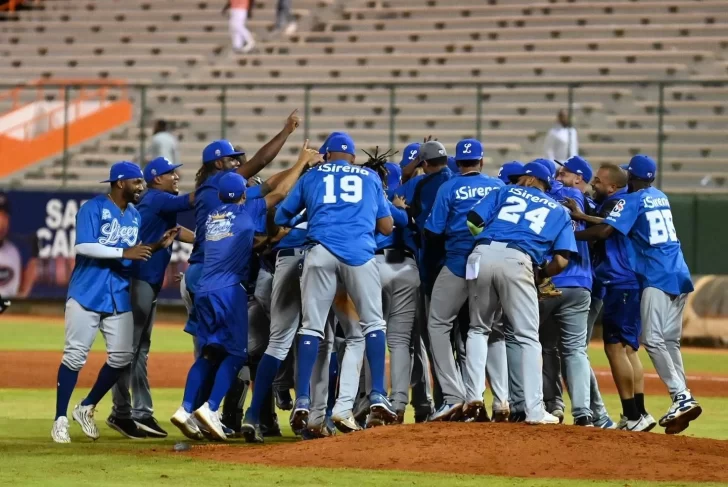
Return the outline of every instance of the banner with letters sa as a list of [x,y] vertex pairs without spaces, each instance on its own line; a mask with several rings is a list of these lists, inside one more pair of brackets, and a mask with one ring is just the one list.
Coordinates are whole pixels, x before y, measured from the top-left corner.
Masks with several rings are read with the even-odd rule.
[[[5,205],[0,207],[0,293],[3,297],[64,298],[75,262],[75,221],[78,210],[84,202],[94,197],[97,193],[81,192],[10,191],[5,193]],[[179,284],[173,277],[186,269],[192,245],[174,242],[171,262],[168,267],[160,299],[180,301]],[[194,230],[194,217],[191,211],[180,214],[179,223]]]

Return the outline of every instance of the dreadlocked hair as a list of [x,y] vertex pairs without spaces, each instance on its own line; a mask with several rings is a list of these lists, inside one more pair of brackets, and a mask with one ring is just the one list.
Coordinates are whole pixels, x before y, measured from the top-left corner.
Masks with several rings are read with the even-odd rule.
[[371,154],[365,150],[363,152],[370,158],[362,166],[372,169],[378,174],[384,185],[386,187],[388,171],[385,165],[389,158],[390,158],[398,153],[398,151],[390,150],[379,155],[379,146],[376,146],[373,154]]
[[206,163],[208,164],[203,164],[197,172],[195,178],[195,188],[199,188],[206,180],[216,169],[213,163]]

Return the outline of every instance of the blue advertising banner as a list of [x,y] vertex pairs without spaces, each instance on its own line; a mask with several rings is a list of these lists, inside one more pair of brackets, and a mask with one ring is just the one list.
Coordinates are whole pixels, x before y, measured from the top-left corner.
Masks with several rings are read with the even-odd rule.
[[[83,203],[97,194],[88,192],[12,191],[0,194],[0,294],[4,297],[65,298],[75,260],[75,221],[78,210]],[[168,267],[160,299],[181,300],[175,276],[186,270],[192,245],[175,242],[171,262]],[[191,211],[180,215],[179,224],[194,230],[194,217]]]

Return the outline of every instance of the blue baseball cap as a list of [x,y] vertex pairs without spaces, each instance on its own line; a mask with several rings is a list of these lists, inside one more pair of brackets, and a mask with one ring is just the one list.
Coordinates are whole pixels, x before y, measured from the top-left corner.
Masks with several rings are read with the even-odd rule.
[[634,177],[645,180],[651,180],[655,177],[656,169],[656,164],[654,160],[648,156],[642,154],[638,154],[631,158],[627,171]]
[[511,184],[510,176],[519,172],[522,171],[523,165],[520,161],[511,161],[502,165],[498,172],[497,176],[500,180],[506,184]]
[[388,172],[387,179],[387,189],[391,191],[396,189],[401,186],[401,176],[402,172],[400,166],[396,163],[388,162],[384,164]]
[[224,157],[233,157],[245,154],[245,152],[240,152],[236,151],[231,143],[227,140],[215,140],[206,146],[203,151],[202,158],[203,164],[211,163]]
[[464,139],[458,142],[456,146],[456,152],[455,159],[456,161],[467,160],[479,160],[483,158],[484,152],[482,144],[476,139],[469,138],[471,139]]
[[218,184],[218,195],[221,201],[226,202],[238,201],[246,191],[247,181],[242,176],[232,170],[221,177]]
[[153,181],[156,177],[173,171],[177,168],[182,166],[182,164],[175,164],[164,157],[157,157],[148,163],[144,169],[144,178],[147,183]]
[[556,165],[553,161],[546,159],[540,158],[535,160],[531,162],[539,163],[549,170],[549,172],[552,178],[555,177],[556,173]]
[[573,156],[561,164],[564,169],[571,173],[581,175],[585,182],[589,183],[591,181],[593,173],[590,164],[584,159],[578,156]]
[[348,134],[342,133],[332,136],[329,140],[325,150],[328,152],[337,152],[346,153],[351,155],[355,155],[355,145],[353,140]]
[[520,177],[525,175],[532,176],[546,183],[548,188],[550,187],[554,177],[549,173],[549,169],[537,159],[538,160],[533,161],[522,166],[520,170],[510,175],[510,180],[512,183],[516,183]]
[[109,179],[100,182],[103,183],[109,183],[117,181],[132,179],[143,178],[144,176],[139,166],[132,162],[126,161],[121,161],[111,165]]
[[334,136],[341,135],[346,135],[346,133],[342,132],[331,132],[333,133],[329,134],[321,146],[319,150],[319,154],[324,155],[325,155],[327,151],[327,147],[330,141]]
[[399,166],[405,166],[407,165],[417,158],[421,144],[417,142],[408,144],[403,151],[402,159]]

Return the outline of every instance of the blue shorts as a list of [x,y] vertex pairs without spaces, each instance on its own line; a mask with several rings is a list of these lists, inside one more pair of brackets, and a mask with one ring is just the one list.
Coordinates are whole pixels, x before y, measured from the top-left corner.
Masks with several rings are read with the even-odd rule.
[[195,304],[195,296],[198,290],[198,283],[202,273],[203,267],[203,263],[196,263],[189,266],[185,274],[185,283],[187,291],[191,295],[193,304],[185,326],[184,331],[194,336],[196,335],[199,320],[197,316]]
[[195,305],[199,321],[196,335],[200,348],[210,345],[216,345],[224,349],[231,355],[247,358],[248,338],[248,318],[247,293],[243,285],[234,285],[211,291],[198,292],[195,298]]
[[639,289],[617,289],[607,288],[603,301],[603,315],[602,319],[603,329],[603,339],[606,344],[615,344],[620,343],[632,347],[635,351],[639,349],[639,341],[641,333],[640,303],[641,299],[641,293]]

